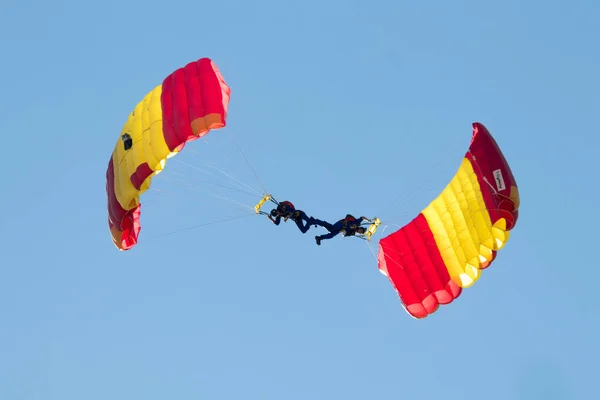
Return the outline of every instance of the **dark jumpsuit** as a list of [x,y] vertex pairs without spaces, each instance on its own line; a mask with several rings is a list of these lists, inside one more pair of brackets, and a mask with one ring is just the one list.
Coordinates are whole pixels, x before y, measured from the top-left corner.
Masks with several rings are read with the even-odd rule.
[[329,233],[324,235],[318,236],[319,240],[329,239],[333,238],[341,232],[344,231],[344,236],[351,236],[355,234],[357,229],[360,225],[364,219],[360,218],[357,219],[348,214],[345,218],[340,220],[333,224],[323,221],[317,219],[313,219],[312,223],[323,227],[329,231]]
[[[307,217],[306,213],[300,210],[295,210],[291,203],[287,202],[281,202],[276,209],[271,210],[271,216],[275,216],[275,225],[279,225],[282,217],[286,217],[286,216],[294,221],[299,229],[303,234],[307,232],[315,219]],[[305,221],[305,224],[302,223]]]

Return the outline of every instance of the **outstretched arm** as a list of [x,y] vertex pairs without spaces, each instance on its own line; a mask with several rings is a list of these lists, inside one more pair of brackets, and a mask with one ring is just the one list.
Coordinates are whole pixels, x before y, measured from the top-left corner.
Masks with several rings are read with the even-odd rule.
[[279,225],[281,220],[281,216],[278,215],[274,220],[271,216],[272,215],[268,215],[268,217],[275,225]]

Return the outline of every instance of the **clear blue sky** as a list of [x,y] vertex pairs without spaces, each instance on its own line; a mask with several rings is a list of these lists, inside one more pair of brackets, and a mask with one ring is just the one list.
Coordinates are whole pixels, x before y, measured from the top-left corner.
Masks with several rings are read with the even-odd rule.
[[[593,399],[597,391],[600,327],[597,294],[600,275],[596,249],[598,233],[597,184],[599,86],[599,3],[592,1],[303,1],[58,1],[7,0],[0,7],[2,178],[0,250],[0,400],[212,399],[461,399]],[[516,174],[522,198],[521,216],[511,240],[479,282],[454,303],[422,322],[409,317],[364,241],[339,237],[316,247],[313,229],[303,236],[290,222],[277,227],[230,202],[202,193],[213,165],[258,189],[262,188],[236,147],[240,147],[268,191],[320,218],[334,220],[348,213],[374,215],[400,226],[418,213],[448,183],[468,145],[473,121],[484,122],[498,141]],[[143,200],[141,244],[125,254],[113,248],[106,222],[105,170],[113,147],[131,108],[171,71],[199,57],[212,57],[233,89],[227,128],[189,146],[178,158],[205,171],[172,161]],[[252,206],[259,198],[217,187],[215,193]],[[237,215],[247,218],[171,234],[182,229]],[[229,184],[227,176],[213,182]]]

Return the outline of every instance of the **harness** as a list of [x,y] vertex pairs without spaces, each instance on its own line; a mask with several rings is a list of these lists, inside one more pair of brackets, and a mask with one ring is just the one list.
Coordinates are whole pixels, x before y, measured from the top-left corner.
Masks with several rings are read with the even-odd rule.
[[293,215],[295,211],[295,207],[294,206],[291,202],[287,201],[283,201],[278,204],[277,209],[281,216],[285,217],[289,217]]
[[345,236],[347,236],[346,232],[349,231],[348,233],[352,234],[356,233],[358,226],[356,223],[357,219],[353,216],[349,214],[347,214],[345,218],[342,221],[342,229],[339,231]]

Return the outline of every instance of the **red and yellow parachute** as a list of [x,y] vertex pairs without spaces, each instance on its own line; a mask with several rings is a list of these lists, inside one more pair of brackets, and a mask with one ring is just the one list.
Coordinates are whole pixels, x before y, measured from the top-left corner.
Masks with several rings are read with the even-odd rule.
[[513,174],[502,152],[488,130],[481,123],[474,123],[472,141],[455,176],[439,196],[430,203],[417,217],[397,231],[381,239],[379,244],[378,263],[379,270],[388,277],[395,288],[407,312],[415,318],[423,318],[437,310],[440,304],[448,304],[458,297],[463,289],[472,285],[480,276],[481,270],[487,268],[494,261],[497,251],[505,245],[518,219],[519,191]]
[[150,187],[152,178],[165,167],[166,159],[174,156],[183,149],[186,143],[204,136],[212,129],[218,129],[225,126],[230,96],[230,89],[215,64],[209,58],[203,58],[175,71],[164,79],[161,85],[157,86],[137,104],[124,125],[109,162],[106,174],[106,189],[108,201],[108,222],[114,245],[121,250],[128,250],[137,244],[140,229],[140,196]]

